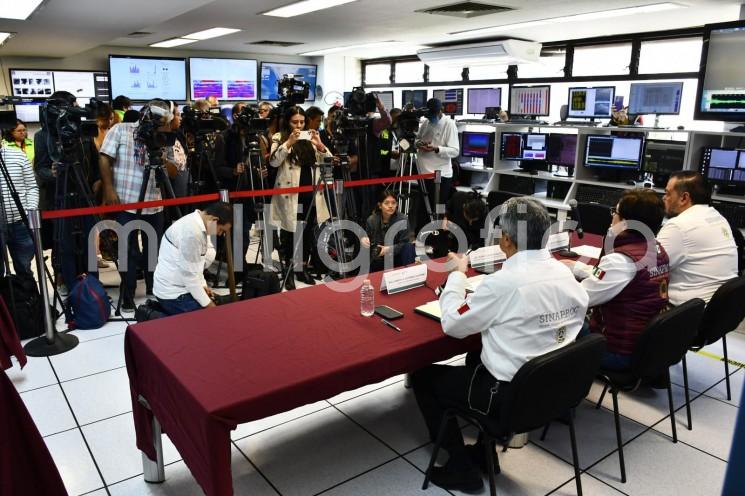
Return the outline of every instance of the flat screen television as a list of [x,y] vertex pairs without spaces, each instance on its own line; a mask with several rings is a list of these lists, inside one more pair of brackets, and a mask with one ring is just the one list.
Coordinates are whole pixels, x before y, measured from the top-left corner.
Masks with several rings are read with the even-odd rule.
[[737,122],[745,122],[745,78],[742,71],[745,66],[745,20],[706,25],[704,29],[704,38],[701,57],[701,63],[694,116],[695,120],[711,120]]
[[40,122],[40,107],[45,104],[45,101],[24,101],[23,102],[14,104],[14,108],[18,119],[19,119],[27,123],[36,123]]
[[495,134],[496,133],[463,131],[462,135],[461,154],[462,157],[488,159],[493,157]]
[[677,82],[649,83],[633,83],[630,85],[629,104],[629,114],[636,114],[679,115],[683,89],[683,81]]
[[615,91],[615,86],[608,86],[604,87],[575,87],[569,88],[568,95],[567,116],[574,118],[610,118],[614,103]]
[[191,100],[215,96],[222,101],[249,101],[258,99],[257,73],[257,60],[248,59],[195,58],[189,58],[189,81]]
[[402,107],[403,107],[410,103],[416,108],[421,108],[425,106],[427,99],[427,89],[423,90],[402,90]]
[[272,101],[279,100],[278,88],[278,84],[286,74],[292,74],[296,76],[301,76],[301,80],[309,83],[309,95],[306,101],[314,101],[316,98],[315,93],[317,77],[317,66],[312,64],[297,64],[289,63],[261,62],[260,69],[260,99]]
[[486,107],[497,107],[501,106],[501,88],[468,88],[467,95],[467,114],[477,114],[482,115],[486,113]]
[[463,88],[456,88],[454,89],[449,89],[433,90],[433,98],[439,99],[442,103],[442,113],[448,115],[463,115]]
[[597,168],[630,170],[637,171],[641,169],[644,150],[644,136],[638,136],[587,135],[586,147],[584,157],[584,166],[590,168]]
[[574,167],[576,160],[577,134],[566,134],[550,133],[548,139],[546,162],[552,165],[567,167]]
[[393,91],[376,91],[376,93],[381,100],[387,110],[391,110],[394,106],[394,96]]
[[547,157],[548,134],[544,133],[515,133],[507,132],[501,134],[500,158],[503,160],[526,161],[538,161],[545,162]]
[[740,187],[745,186],[745,150],[732,148],[724,148],[704,147],[702,153],[701,172],[707,182],[720,185],[726,185]]
[[148,101],[155,98],[161,98],[176,101],[185,101],[187,97],[186,58],[175,58],[153,57],[118,55],[109,55],[110,93],[113,97],[124,95],[135,101]]
[[550,86],[545,85],[541,86],[510,86],[509,110],[512,115],[517,116],[549,116],[550,94]]
[[99,71],[52,70],[10,69],[11,92],[13,96],[28,98],[48,98],[56,91],[68,91],[79,99],[95,97],[103,101],[109,101],[108,73]]

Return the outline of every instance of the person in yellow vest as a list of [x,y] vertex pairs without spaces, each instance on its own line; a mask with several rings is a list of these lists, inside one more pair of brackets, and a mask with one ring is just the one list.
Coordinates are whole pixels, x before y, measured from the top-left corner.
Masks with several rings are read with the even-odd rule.
[[28,135],[26,124],[18,118],[14,127],[4,132],[3,139],[3,146],[5,146],[18,149],[24,152],[30,163],[33,164],[34,158],[34,142]]
[[120,122],[124,122],[124,115],[126,111],[130,109],[131,105],[131,100],[127,97],[123,95],[118,95],[112,102],[112,106],[115,116],[115,120],[114,124]]

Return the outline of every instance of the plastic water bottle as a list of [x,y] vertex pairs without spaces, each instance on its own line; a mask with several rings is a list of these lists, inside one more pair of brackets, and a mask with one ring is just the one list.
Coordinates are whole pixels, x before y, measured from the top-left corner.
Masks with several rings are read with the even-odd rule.
[[374,289],[369,279],[365,279],[362,286],[360,290],[360,307],[361,315],[365,317],[371,317],[374,313],[375,308],[374,295]]

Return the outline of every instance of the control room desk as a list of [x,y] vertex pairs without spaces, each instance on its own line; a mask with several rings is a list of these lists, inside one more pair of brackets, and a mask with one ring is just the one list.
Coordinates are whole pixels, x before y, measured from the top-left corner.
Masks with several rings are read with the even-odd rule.
[[[369,275],[376,289],[376,304],[387,304],[403,312],[405,317],[395,322],[403,331],[399,333],[382,324],[379,317],[365,318],[359,314],[359,289],[343,294],[321,285],[129,326],[125,336],[125,355],[130,384],[138,448],[142,451],[147,480],[163,479],[163,469],[146,462],[144,455],[155,461],[160,454],[160,425],[177,448],[195,478],[208,496],[233,495],[230,458],[230,431],[240,424],[282,412],[437,362],[480,347],[478,334],[462,341],[445,336],[437,322],[414,313],[413,308],[436,298],[431,288],[421,287],[391,296],[379,293],[382,272]],[[429,270],[428,285],[432,287],[443,282],[446,275]]]

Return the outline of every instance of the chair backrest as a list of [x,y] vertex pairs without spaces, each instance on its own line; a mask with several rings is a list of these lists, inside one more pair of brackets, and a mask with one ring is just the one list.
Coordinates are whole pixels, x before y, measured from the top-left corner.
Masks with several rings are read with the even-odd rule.
[[594,378],[599,369],[603,352],[607,346],[605,338],[597,334],[591,334],[561,348],[530,360],[517,371],[504,398],[499,418],[500,430],[507,433],[523,433],[539,427],[558,417],[578,404],[588,393]]
[[522,196],[518,194],[510,192],[497,190],[489,192],[487,198],[487,203],[489,210],[491,210],[500,205],[501,205],[511,198]]
[[745,317],[745,276],[740,276],[727,282],[718,288],[708,304],[699,328],[696,344],[707,344],[715,342],[732,330],[736,329]]
[[607,232],[611,222],[610,207],[596,203],[592,203],[578,202],[577,208],[580,215],[584,232],[587,232],[604,236]]
[[697,298],[687,301],[681,305],[659,314],[652,319],[639,337],[632,355],[632,371],[638,378],[656,378],[671,366],[680,361],[691,345],[695,337],[704,312],[705,304],[703,300]]

